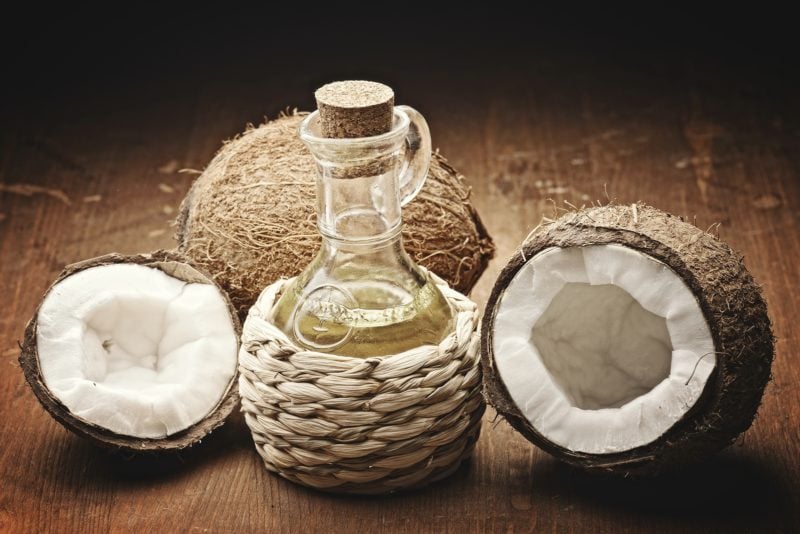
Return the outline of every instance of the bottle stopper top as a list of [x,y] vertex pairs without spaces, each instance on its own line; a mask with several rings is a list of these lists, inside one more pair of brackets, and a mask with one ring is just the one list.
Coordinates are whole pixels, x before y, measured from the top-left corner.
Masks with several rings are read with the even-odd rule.
[[319,123],[323,136],[331,138],[347,138],[368,137],[382,134],[392,130],[394,110],[394,93],[391,88],[378,82],[351,80],[330,83],[319,88],[315,93],[320,118]]

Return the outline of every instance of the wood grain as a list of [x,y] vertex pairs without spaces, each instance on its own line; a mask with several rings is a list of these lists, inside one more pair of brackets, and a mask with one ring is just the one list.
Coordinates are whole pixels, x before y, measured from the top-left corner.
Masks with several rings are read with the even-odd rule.
[[[323,51],[312,57],[273,57],[268,61],[255,52],[221,63],[212,77],[203,67],[205,56],[181,66],[167,64],[115,78],[96,75],[90,82],[63,82],[59,91],[2,106],[0,164],[0,293],[5,297],[0,316],[0,474],[0,530],[11,532],[475,532],[576,532],[795,531],[800,524],[800,370],[793,361],[800,317],[796,288],[800,272],[800,115],[793,86],[753,63],[747,71],[710,61],[633,55],[601,60],[587,53],[533,49],[498,62],[479,54],[467,57],[384,55],[379,59],[365,52],[346,65]],[[562,465],[529,444],[489,410],[474,459],[450,479],[423,491],[386,498],[345,498],[308,491],[265,472],[239,414],[195,450],[174,459],[119,458],[85,443],[56,424],[35,401],[17,364],[17,342],[43,291],[65,264],[111,251],[132,253],[172,247],[170,220],[194,176],[179,169],[201,169],[223,140],[287,106],[311,107],[313,90],[326,80],[358,76],[390,82],[400,103],[411,104],[428,117],[435,144],[473,184],[473,200],[498,246],[498,254],[472,295],[482,306],[502,264],[543,215],[550,216],[571,204],[642,200],[708,227],[719,221],[719,235],[742,253],[755,278],[763,285],[778,339],[774,375],[753,429],[717,458],[688,472],[651,480],[609,480],[586,476]]]

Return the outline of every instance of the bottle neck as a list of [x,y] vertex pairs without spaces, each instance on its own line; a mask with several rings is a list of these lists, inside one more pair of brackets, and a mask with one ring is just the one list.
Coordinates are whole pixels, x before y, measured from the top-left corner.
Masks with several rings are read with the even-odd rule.
[[419,287],[425,284],[425,276],[407,253],[403,245],[401,226],[397,224],[392,231],[369,238],[347,239],[323,235],[320,251],[312,263],[315,276],[322,272],[339,280],[391,280],[393,284],[413,293],[412,288]]
[[380,169],[386,171],[373,174],[337,177],[342,171],[341,167],[317,162],[320,168],[317,180],[317,224],[322,237],[336,243],[338,247],[347,246],[359,248],[363,246],[373,246],[399,238],[402,223],[396,165],[387,165]]
[[314,268],[340,280],[386,280],[413,293],[410,288],[421,287],[425,282],[425,277],[404,249],[402,238],[402,222],[397,181],[392,173],[388,173],[350,178],[333,178],[321,172],[318,181],[318,226],[322,239],[321,249],[314,261]]
[[367,237],[349,238],[338,236],[322,234],[322,252],[329,254],[341,253],[350,256],[395,256],[399,254],[406,256],[402,241],[401,226],[398,224],[392,229],[384,233]]

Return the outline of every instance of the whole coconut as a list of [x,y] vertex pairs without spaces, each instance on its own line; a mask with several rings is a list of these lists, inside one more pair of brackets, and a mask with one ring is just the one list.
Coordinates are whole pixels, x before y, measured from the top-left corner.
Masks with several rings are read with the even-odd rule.
[[[278,279],[297,275],[318,251],[320,239],[316,226],[315,161],[299,138],[296,130],[306,113],[295,113],[247,130],[233,140],[226,142],[193,185],[183,202],[176,222],[179,250],[190,257],[214,278],[227,292],[242,318],[264,287]],[[494,252],[494,246],[476,211],[469,203],[470,190],[463,177],[435,151],[425,185],[415,199],[403,208],[403,236],[405,248],[416,262],[437,274],[462,293],[468,293],[480,277]]]

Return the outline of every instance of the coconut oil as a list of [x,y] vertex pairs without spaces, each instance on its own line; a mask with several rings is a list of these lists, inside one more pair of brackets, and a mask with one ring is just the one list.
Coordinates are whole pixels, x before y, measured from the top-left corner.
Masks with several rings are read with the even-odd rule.
[[340,273],[336,284],[323,284],[304,292],[302,283],[296,283],[280,298],[273,312],[273,323],[291,336],[300,345],[318,351],[350,356],[365,357],[394,354],[425,344],[438,344],[452,329],[452,310],[446,299],[428,276],[420,272],[412,285],[399,283],[397,279],[361,278]]

